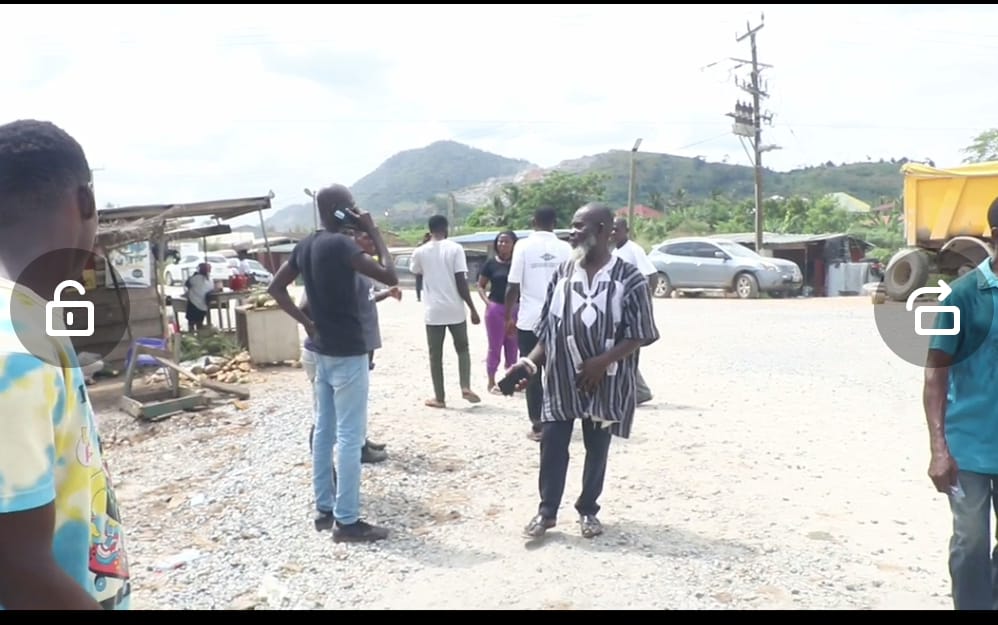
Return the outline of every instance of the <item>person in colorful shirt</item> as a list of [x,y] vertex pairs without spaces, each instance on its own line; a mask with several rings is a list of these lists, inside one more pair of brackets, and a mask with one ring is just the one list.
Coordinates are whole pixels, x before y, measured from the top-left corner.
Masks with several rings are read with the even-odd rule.
[[[98,221],[90,167],[80,144],[59,127],[43,121],[19,120],[0,126],[0,607],[7,609],[129,609],[131,590],[129,569],[121,520],[78,358],[69,338],[46,331],[46,303],[65,279],[79,281],[89,252],[93,249]],[[60,318],[52,327],[66,329]]]

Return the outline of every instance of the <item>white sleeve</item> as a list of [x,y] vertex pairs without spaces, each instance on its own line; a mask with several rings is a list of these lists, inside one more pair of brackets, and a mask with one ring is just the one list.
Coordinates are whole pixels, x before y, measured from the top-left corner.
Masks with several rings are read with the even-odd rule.
[[507,279],[508,284],[520,285],[523,281],[524,268],[523,251],[523,243],[514,247]]
[[421,254],[420,253],[421,249],[417,247],[417,249],[413,251],[410,261],[410,272],[414,274],[418,275],[422,274],[422,270],[420,258]]
[[641,273],[646,276],[657,274],[657,269],[651,262],[642,248],[637,244],[632,242],[633,244],[632,255],[634,259],[634,263]]

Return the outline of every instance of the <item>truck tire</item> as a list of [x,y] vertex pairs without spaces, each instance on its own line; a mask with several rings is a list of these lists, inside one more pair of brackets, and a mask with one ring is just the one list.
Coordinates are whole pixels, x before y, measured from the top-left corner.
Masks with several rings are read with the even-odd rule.
[[894,263],[890,263],[885,278],[886,294],[892,301],[905,301],[916,289],[925,285],[929,275],[929,260],[923,252],[917,250],[905,254]]

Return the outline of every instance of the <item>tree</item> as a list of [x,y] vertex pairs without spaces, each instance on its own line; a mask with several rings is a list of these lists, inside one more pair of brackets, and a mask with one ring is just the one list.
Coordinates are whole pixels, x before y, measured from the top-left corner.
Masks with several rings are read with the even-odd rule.
[[503,197],[476,210],[466,222],[469,227],[504,225],[512,229],[528,228],[535,210],[543,205],[554,208],[558,214],[558,227],[567,227],[576,210],[587,203],[604,200],[605,192],[605,176],[597,173],[575,174],[558,171],[552,171],[539,181],[520,186],[507,185],[502,192]]
[[998,128],[994,128],[982,132],[974,138],[974,142],[963,150],[963,153],[967,155],[962,162],[967,163],[977,163],[991,161],[998,161]]

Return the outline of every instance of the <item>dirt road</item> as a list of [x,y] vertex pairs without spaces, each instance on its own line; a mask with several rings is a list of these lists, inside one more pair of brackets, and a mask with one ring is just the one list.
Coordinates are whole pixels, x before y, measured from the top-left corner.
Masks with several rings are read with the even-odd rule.
[[[372,380],[370,437],[388,443],[389,462],[364,466],[363,514],[394,529],[394,538],[376,546],[340,546],[311,528],[311,478],[306,436],[312,413],[309,388],[301,369],[260,371],[246,410],[231,408],[144,427],[110,411],[101,413],[129,537],[137,607],[246,608],[255,605],[366,608],[911,608],[950,609],[946,563],[949,517],[945,500],[934,493],[926,476],[927,440],[921,406],[921,371],[895,358],[878,339],[868,298],[745,301],[705,299],[656,300],[661,342],[642,352],[642,372],[656,395],[651,406],[640,409],[631,441],[613,441],[601,516],[608,533],[592,542],[579,537],[572,508],[581,480],[582,440],[575,443],[560,525],[541,546],[527,546],[519,532],[537,508],[537,445],[526,438],[525,401],[485,394],[485,332],[481,325],[471,330],[474,383],[484,402],[472,407],[459,399],[455,354],[444,348],[450,410],[436,411],[422,406],[431,389],[420,306],[409,291],[403,301],[381,304],[384,344]],[[150,571],[160,560],[194,548],[200,555],[174,571]]]

